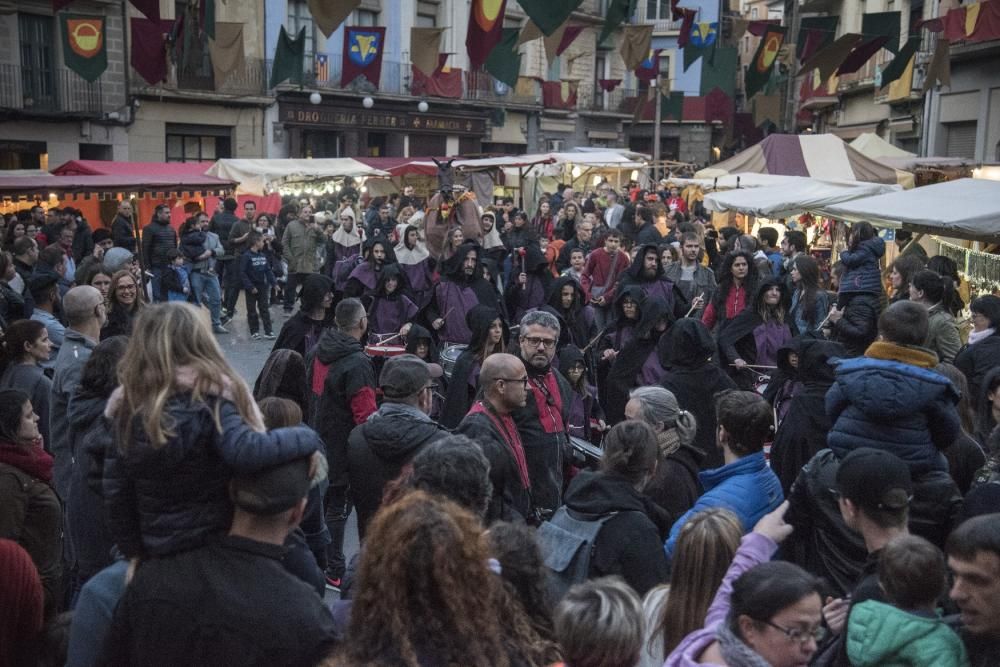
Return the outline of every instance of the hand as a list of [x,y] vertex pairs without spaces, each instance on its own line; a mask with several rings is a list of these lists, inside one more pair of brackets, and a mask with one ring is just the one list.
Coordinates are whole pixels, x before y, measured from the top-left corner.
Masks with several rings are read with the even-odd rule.
[[703,307],[705,303],[705,300],[703,296],[699,295],[693,299],[691,303],[691,307],[695,310],[697,310]]
[[843,309],[840,309],[835,305],[831,307],[830,313],[828,319],[829,322],[834,324],[838,322],[843,316]]
[[601,432],[607,431],[608,427],[604,420],[598,420],[598,426],[597,430]]
[[841,634],[843,630],[850,608],[850,600],[842,598],[835,599],[828,596],[825,601],[822,611],[823,617],[830,630],[835,634]]
[[617,357],[617,352],[612,349],[608,349],[603,352],[602,357],[603,360],[613,360]]
[[258,290],[255,288],[252,289],[252,294],[256,295],[258,294]]
[[592,298],[592,303],[599,306],[603,306],[605,304],[605,300],[603,296],[599,297],[597,297],[593,299]]
[[518,277],[518,283],[522,286],[526,285],[527,281],[527,274],[525,273],[520,273]]
[[92,254],[98,261],[102,261],[104,254],[104,249],[99,245],[95,245]]
[[793,527],[785,523],[784,517],[789,507],[789,501],[785,500],[778,508],[761,518],[755,526],[753,531],[769,538],[776,543],[780,543],[793,532]]
[[405,323],[401,328],[398,334],[402,337],[406,337],[411,328],[412,325],[409,323]]
[[736,359],[733,363],[733,364],[738,370],[742,370],[746,368],[747,367],[747,363],[742,359]]
[[438,330],[442,328],[445,322],[446,321],[442,318],[436,318],[432,323],[432,327],[436,330]]

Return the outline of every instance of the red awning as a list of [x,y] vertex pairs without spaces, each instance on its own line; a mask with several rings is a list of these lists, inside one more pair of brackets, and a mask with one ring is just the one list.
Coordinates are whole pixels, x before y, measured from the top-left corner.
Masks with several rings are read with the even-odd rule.
[[40,195],[46,198],[49,193],[61,194],[72,193],[107,193],[160,192],[164,193],[183,192],[196,192],[210,194],[222,193],[235,187],[235,183],[203,175],[154,177],[134,174],[130,176],[114,175],[85,175],[5,178],[0,175],[0,196],[12,198]]
[[52,174],[58,176],[91,175],[156,177],[161,179],[176,177],[181,177],[187,179],[198,176],[204,176],[206,171],[213,165],[215,161],[201,162],[124,162],[93,160],[71,160],[52,170]]

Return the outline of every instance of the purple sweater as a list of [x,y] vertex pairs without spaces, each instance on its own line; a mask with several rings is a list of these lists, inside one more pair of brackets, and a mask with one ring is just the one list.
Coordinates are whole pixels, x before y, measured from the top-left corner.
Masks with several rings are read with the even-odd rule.
[[757,565],[768,561],[777,549],[777,544],[769,538],[759,533],[752,532],[743,536],[740,546],[706,615],[704,628],[693,632],[684,638],[674,651],[667,658],[664,667],[695,667],[699,665],[713,667],[726,667],[712,663],[699,663],[699,657],[715,640],[716,632],[721,623],[724,623],[729,612],[731,595],[734,581],[746,571]]

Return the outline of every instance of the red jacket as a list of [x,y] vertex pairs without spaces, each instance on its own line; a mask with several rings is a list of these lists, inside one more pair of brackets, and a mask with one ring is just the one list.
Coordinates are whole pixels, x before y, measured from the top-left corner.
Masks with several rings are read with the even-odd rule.
[[[725,308],[723,319],[729,320],[734,318],[747,307],[747,291],[745,286],[739,286],[732,284],[724,302]],[[716,311],[714,300],[707,305],[702,316],[702,323],[711,330],[715,325],[720,316]]]
[[631,264],[628,254],[622,250],[618,251],[617,258],[614,262],[614,270],[612,271],[613,258],[604,248],[595,248],[589,255],[582,273],[585,278],[591,292],[596,288],[605,288],[605,305],[610,305],[610,301],[613,297],[614,291],[622,274]]

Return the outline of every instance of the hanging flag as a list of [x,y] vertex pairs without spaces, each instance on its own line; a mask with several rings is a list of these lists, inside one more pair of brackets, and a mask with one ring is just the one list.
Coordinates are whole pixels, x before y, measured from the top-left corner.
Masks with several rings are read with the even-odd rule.
[[651,50],[648,57],[640,63],[639,67],[635,68],[635,74],[636,78],[642,81],[652,81],[658,76],[660,50]]
[[325,82],[329,81],[329,56],[326,54],[315,54],[314,59],[314,69],[315,77],[317,82]]
[[880,87],[884,88],[901,77],[909,65],[919,47],[921,40],[919,36],[911,36],[895,58],[881,71],[881,83]]
[[[145,15],[145,17],[153,21],[158,22],[160,19],[159,6],[159,0],[129,0],[129,3]],[[62,4],[69,4],[68,1]]]
[[882,36],[863,42],[854,49],[847,57],[837,70],[837,75],[849,74],[855,72],[859,69],[882,48],[887,44],[890,38],[885,36]]
[[702,22],[694,25],[690,32],[690,44],[697,48],[705,48],[713,46],[716,43],[718,35],[718,22]]
[[857,33],[847,33],[836,39],[834,43],[816,53],[802,65],[796,76],[802,75],[814,69],[819,69],[821,79],[825,80],[832,76],[837,69],[861,40],[862,36]]
[[662,95],[661,100],[661,121],[670,118],[679,121],[683,120],[683,109],[685,94],[681,91],[674,91],[667,95]]
[[324,36],[329,38],[343,21],[356,9],[360,6],[362,0],[308,0],[308,6],[311,17]]
[[506,8],[506,0],[473,0],[471,8],[466,38],[466,45],[470,62],[470,69],[474,71],[480,68],[501,40],[502,36],[504,16]]
[[89,82],[96,81],[107,68],[107,51],[105,37],[105,18],[101,16],[88,16],[72,14],[61,14],[63,41],[63,50],[66,66],[77,73],[80,77]]
[[734,46],[717,46],[713,63],[711,67],[702,67],[701,71],[700,94],[705,95],[715,88],[719,88],[730,98],[735,97],[736,76],[738,65],[738,48]]
[[903,71],[902,75],[896,80],[891,82],[888,86],[887,101],[892,102],[898,100],[904,100],[909,99],[913,91],[913,75],[915,58],[911,57]]
[[244,39],[243,34],[244,24],[232,22],[219,22],[215,24],[216,37],[209,41],[209,47],[216,85],[221,84],[232,72],[243,71],[245,64]]
[[414,66],[411,68],[413,77],[412,82],[412,91],[413,95],[457,99],[461,99],[463,92],[462,87],[463,73],[461,69],[451,68],[446,65],[450,53],[440,53],[438,63],[432,75],[426,75]]
[[755,54],[747,69],[744,82],[746,99],[751,99],[770,79],[774,64],[785,37],[785,28],[773,25],[768,25]]
[[564,24],[560,26],[550,35],[543,37],[543,45],[546,56],[547,63],[551,65],[557,56],[556,51],[563,38],[564,33],[567,26]]
[[650,53],[653,25],[626,25],[623,30],[623,37],[620,51],[626,70],[635,70]]
[[731,38],[734,43],[738,43],[748,30],[749,24],[749,20],[736,17],[731,19]]
[[[893,12],[867,13],[862,16],[862,33],[866,41],[858,49],[862,48],[867,43],[883,37],[888,38],[883,47],[894,53],[898,53],[900,48],[901,16],[899,11]],[[871,53],[877,52],[877,49]]]
[[270,88],[274,88],[280,83],[287,80],[299,85],[303,85],[303,62],[305,43],[305,27],[301,28],[294,40],[289,37],[284,27],[281,25],[271,71]]
[[765,122],[769,121],[775,124],[779,123],[781,119],[781,95],[759,95],[753,99],[753,116],[755,125],[759,127]]
[[216,34],[215,29],[216,20],[215,15],[215,0],[200,0],[199,7],[199,24],[202,32],[210,38],[214,39]]
[[622,83],[623,79],[598,79],[597,82],[599,87],[605,92],[610,93],[615,89]]
[[582,0],[520,0],[519,4],[524,12],[535,24],[545,36],[550,35],[569,18],[573,11],[582,4]]
[[982,2],[976,2],[965,5],[966,12],[965,19],[965,26],[964,30],[966,38],[967,37],[971,36],[975,30],[982,6]]
[[683,15],[682,22],[677,39],[678,48],[685,48],[688,44],[690,40],[696,14],[696,11],[692,9],[682,9]]
[[728,126],[731,125],[732,119],[735,112],[734,109],[733,100],[719,88],[714,88],[709,94],[705,96],[705,122],[710,123],[717,120]]
[[427,28],[411,27],[411,42],[410,53],[412,65],[425,74],[433,74],[439,67],[440,43],[444,28]]
[[577,94],[578,82],[572,81],[546,81],[541,83],[543,102],[544,108],[570,109],[575,109],[577,102]]
[[1000,39],[1000,3],[995,0],[982,3],[979,13],[979,21],[974,31],[969,37],[969,41],[974,42],[979,42]]
[[347,27],[344,31],[344,45],[341,87],[345,87],[363,74],[370,83],[377,88],[380,83],[382,59],[385,33],[385,27]]
[[965,39],[965,21],[966,9],[963,5],[949,11],[944,17],[943,34],[951,42],[961,41]]
[[484,64],[487,71],[495,78],[511,87],[517,85],[520,70],[521,60],[517,45],[518,28],[505,28],[502,32],[501,40],[488,55]]
[[166,54],[166,42],[165,35],[170,33],[172,22],[168,21],[154,21],[149,19],[132,17],[130,21],[131,33],[130,45],[131,49],[130,62],[133,69],[146,81],[152,85],[156,85],[167,79],[168,72]]
[[621,25],[632,17],[636,10],[637,0],[611,0],[606,13],[604,23],[597,42],[599,46],[602,43]]
[[761,37],[765,34],[769,27],[780,25],[780,20],[776,19],[768,19],[766,20],[754,20],[749,22],[748,30],[752,35]]
[[584,26],[566,26],[561,39],[555,53],[558,56],[565,52],[569,47],[583,31]]
[[822,16],[818,17],[806,17],[801,20],[798,42],[796,46],[796,56],[800,62],[807,60],[814,54],[833,43],[836,37],[836,31],[839,20],[838,16]]
[[939,36],[935,48],[931,61],[927,69],[923,86],[924,94],[938,82],[943,86],[950,86],[950,41],[946,38]]

